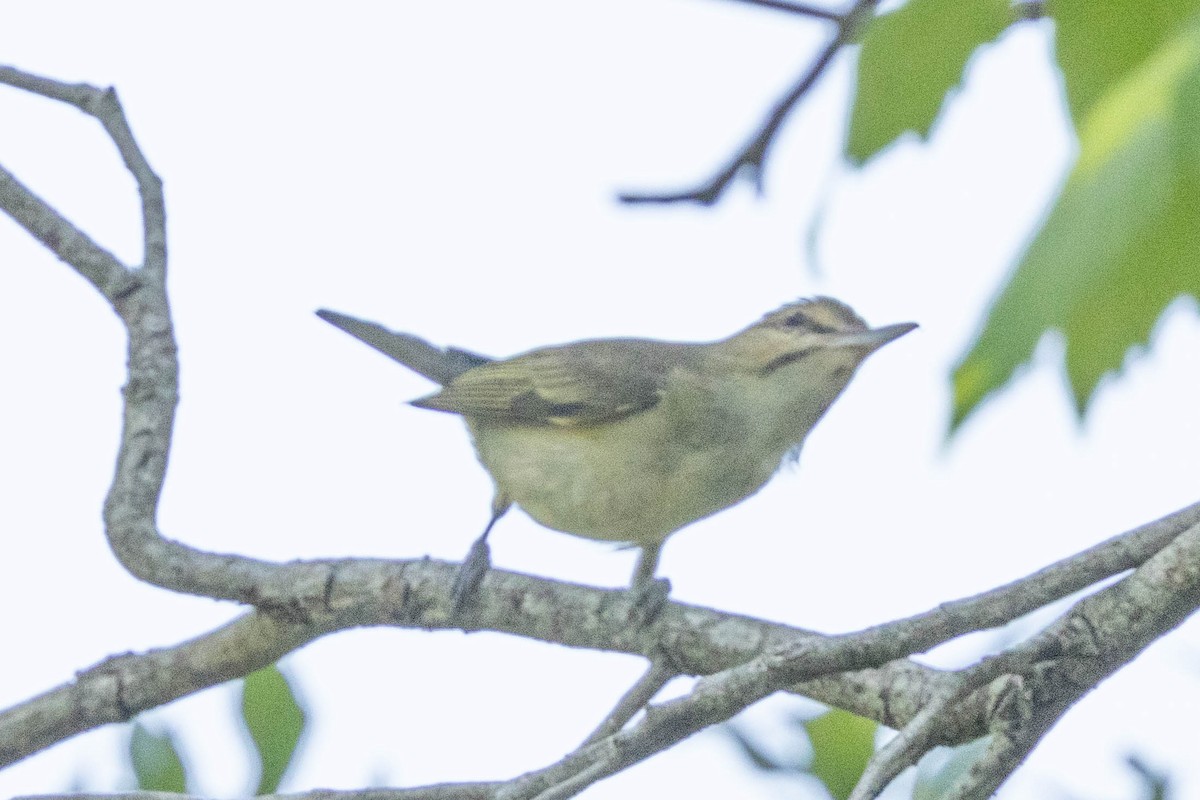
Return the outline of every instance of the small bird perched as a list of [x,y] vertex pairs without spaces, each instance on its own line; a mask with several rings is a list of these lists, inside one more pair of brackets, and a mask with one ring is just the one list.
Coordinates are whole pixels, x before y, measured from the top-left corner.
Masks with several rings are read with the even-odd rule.
[[494,523],[515,503],[548,528],[588,538],[629,543],[642,549],[632,584],[640,593],[653,592],[659,552],[667,537],[682,527],[740,502],[766,484],[788,454],[796,457],[808,433],[849,382],[858,366],[875,350],[918,327],[912,322],[872,329],[847,305],[829,297],[791,302],[728,338],[706,343],[681,343],[629,338],[592,340],[540,348],[500,361],[455,348],[442,350],[419,338],[332,311],[318,310],[319,317],[439,384],[442,390],[411,402],[414,406],[462,415],[472,434],[479,459],[495,481],[492,517],[464,565],[456,590],[456,606],[466,603],[489,563],[486,539]]

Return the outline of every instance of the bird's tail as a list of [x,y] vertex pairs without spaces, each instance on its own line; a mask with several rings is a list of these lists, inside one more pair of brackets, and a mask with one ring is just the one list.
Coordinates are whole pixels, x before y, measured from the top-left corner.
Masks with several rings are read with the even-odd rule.
[[317,316],[403,365],[443,386],[471,368],[490,362],[490,358],[456,348],[441,349],[418,337],[405,333],[392,331],[380,325],[327,309],[321,309],[316,312]]

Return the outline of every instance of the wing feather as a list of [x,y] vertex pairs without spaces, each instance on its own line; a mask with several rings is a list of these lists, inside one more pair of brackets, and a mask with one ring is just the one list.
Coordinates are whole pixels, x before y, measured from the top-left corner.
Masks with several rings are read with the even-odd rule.
[[413,401],[413,405],[478,418],[526,424],[565,426],[587,426],[610,422],[656,405],[671,370],[694,362],[697,355],[694,345],[630,339],[582,342],[535,350],[522,355],[477,366],[456,377],[438,393]]

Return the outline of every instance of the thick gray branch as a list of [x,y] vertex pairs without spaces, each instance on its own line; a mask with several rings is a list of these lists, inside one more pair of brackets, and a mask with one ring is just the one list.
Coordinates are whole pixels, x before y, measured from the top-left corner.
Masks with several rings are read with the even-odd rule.
[[[1200,506],[1192,506],[1010,585],[915,617],[853,634],[830,637],[749,618],[675,603],[669,604],[654,629],[628,626],[632,611],[626,591],[604,591],[499,571],[491,572],[484,581],[476,613],[467,621],[453,615],[449,588],[457,565],[437,561],[392,562],[361,559],[262,566],[262,588],[247,599],[262,609],[228,627],[174,648],[114,659],[81,674],[77,680],[0,714],[0,763],[9,763],[64,738],[250,672],[326,632],[367,625],[500,631],[573,646],[635,654],[665,661],[682,674],[707,675],[741,665],[763,654],[788,648],[808,673],[825,675],[791,687],[794,691],[901,728],[932,698],[945,690],[953,676],[903,661],[865,669],[916,651],[905,647],[930,647],[981,626],[1001,623],[1026,612],[1023,596],[1055,597],[1072,592],[1079,575],[1108,576],[1072,565],[1075,561],[1098,562],[1111,571],[1163,544],[1200,513]],[[947,725],[944,743],[969,740],[986,732],[986,704],[961,705],[957,719]],[[1053,582],[1056,591],[1044,596],[1040,583]],[[970,623],[978,607],[982,622]]]
[[[454,617],[449,587],[458,565],[427,560],[404,562],[351,560],[305,565],[322,571],[323,579],[309,582],[309,596],[260,597],[260,609],[218,630],[171,648],[115,657],[80,673],[73,681],[0,713],[0,765],[18,760],[62,739],[107,723],[126,720],[141,711],[253,671],[317,637],[336,630],[379,625],[427,629],[495,630],[568,645],[654,657],[684,674],[706,675],[742,665],[765,653],[787,650],[805,675],[836,668],[840,662],[827,650],[855,656],[853,639],[841,641],[781,625],[681,604],[670,604],[653,630],[628,625],[635,611],[626,591],[604,591],[494,570],[487,578],[474,622],[466,624]],[[896,700],[889,711],[898,716],[919,708],[920,691],[934,691],[941,673],[911,663],[897,662],[878,670],[857,671],[848,687],[831,682],[816,686],[798,685],[796,690],[870,714],[874,708],[855,693],[914,695],[913,702]]]

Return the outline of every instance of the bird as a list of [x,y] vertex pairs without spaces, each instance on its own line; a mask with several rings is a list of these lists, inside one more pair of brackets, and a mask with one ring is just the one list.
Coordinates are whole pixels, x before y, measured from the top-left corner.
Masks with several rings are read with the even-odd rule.
[[420,337],[324,308],[317,316],[441,386],[438,391],[410,402],[414,407],[459,415],[466,420],[478,457],[495,482],[490,519],[461,567],[453,593],[456,610],[468,606],[491,562],[487,538],[496,523],[514,504],[547,528],[590,539],[621,542],[642,550],[630,586],[650,608],[665,602],[670,582],[655,577],[661,549],[669,536],[690,524],[736,504],[758,491],[786,461],[796,459],[807,435],[849,383],[860,364],[875,351],[918,327],[910,321],[871,329],[845,302],[821,296],[789,302],[727,338],[699,343],[629,338],[595,339],[537,348],[508,358],[494,359],[461,348],[438,348]]

